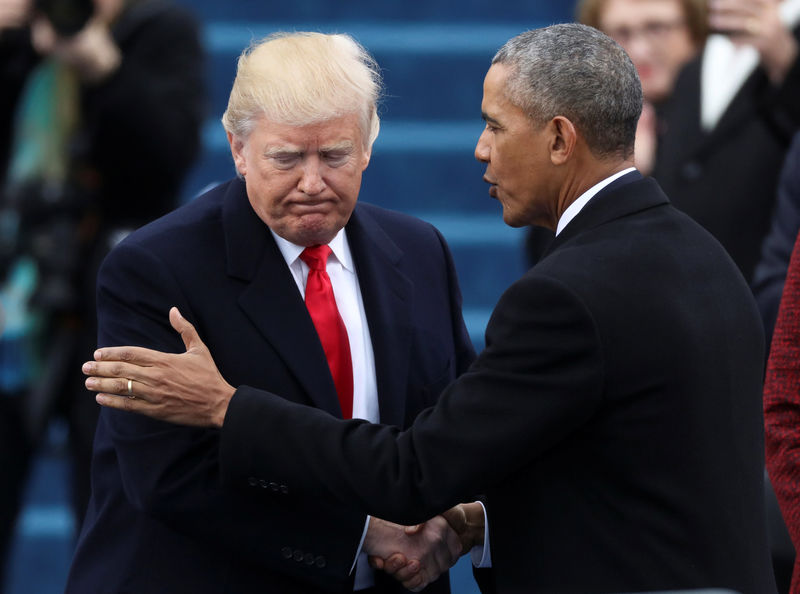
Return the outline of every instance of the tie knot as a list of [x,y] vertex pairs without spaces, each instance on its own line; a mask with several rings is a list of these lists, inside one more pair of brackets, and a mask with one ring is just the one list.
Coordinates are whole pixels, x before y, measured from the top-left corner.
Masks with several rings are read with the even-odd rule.
[[331,251],[328,245],[307,246],[300,255],[300,258],[313,270],[326,270],[326,263]]

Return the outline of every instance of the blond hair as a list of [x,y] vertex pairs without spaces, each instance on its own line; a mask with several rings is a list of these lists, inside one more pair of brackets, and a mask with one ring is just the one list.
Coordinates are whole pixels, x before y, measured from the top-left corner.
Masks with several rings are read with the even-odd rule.
[[250,45],[239,57],[236,75],[222,122],[226,131],[241,138],[246,138],[252,130],[256,120],[261,116],[278,123],[297,126],[309,125],[352,114],[358,115],[366,148],[371,146],[380,131],[377,104],[381,90],[381,78],[377,64],[364,48],[346,34],[326,34],[311,32],[276,33]]

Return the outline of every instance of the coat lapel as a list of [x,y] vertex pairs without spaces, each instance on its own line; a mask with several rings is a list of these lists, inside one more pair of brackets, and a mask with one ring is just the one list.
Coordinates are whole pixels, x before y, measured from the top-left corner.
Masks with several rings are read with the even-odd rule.
[[256,215],[249,203],[243,182],[236,180],[230,184],[226,197],[223,214],[229,275],[245,282],[245,286],[239,297],[239,303],[242,310],[279,355],[288,369],[300,383],[315,406],[341,418],[340,407],[326,359],[312,322],[289,269],[268,228]]
[[346,228],[348,240],[354,259],[374,353],[379,404],[381,422],[401,426],[405,417],[405,403],[412,336],[411,317],[413,294],[413,284],[399,268],[403,253],[364,208],[357,207]]

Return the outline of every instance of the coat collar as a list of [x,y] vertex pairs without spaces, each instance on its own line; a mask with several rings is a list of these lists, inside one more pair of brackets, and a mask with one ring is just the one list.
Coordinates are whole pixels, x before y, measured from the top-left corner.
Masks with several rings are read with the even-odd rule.
[[546,251],[543,257],[548,255],[582,232],[598,226],[615,219],[660,205],[666,204],[670,202],[653,178],[643,178],[637,170],[619,178],[598,192],[580,212],[552,242]]

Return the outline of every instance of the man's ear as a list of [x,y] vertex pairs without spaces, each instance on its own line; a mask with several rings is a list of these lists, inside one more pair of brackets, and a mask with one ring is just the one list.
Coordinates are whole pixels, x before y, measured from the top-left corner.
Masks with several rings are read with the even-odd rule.
[[226,132],[232,155],[237,172],[242,176],[246,176],[246,160],[243,153],[244,149],[244,141],[239,138],[228,131]]
[[361,171],[363,172],[369,164],[371,158],[372,148],[371,143],[369,146],[364,148],[362,155]]
[[567,118],[563,116],[556,116],[547,124],[550,132],[550,148],[551,162],[555,165],[562,165],[569,161],[573,154],[578,140],[578,133],[573,123]]

